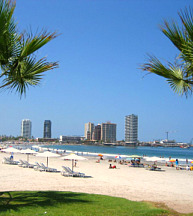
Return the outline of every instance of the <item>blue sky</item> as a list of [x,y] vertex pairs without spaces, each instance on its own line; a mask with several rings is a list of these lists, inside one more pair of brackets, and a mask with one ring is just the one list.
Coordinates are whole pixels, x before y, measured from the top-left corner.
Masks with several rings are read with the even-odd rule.
[[19,31],[26,29],[33,32],[39,31],[43,28],[51,32],[56,30],[60,35],[36,53],[40,57],[47,56],[48,61],[59,61],[59,68],[46,73],[40,86],[35,88],[31,87],[25,96],[21,100],[17,94],[1,91],[0,134],[20,136],[21,120],[26,118],[32,120],[32,133],[34,137],[43,137],[43,120],[51,120],[53,138],[62,135],[84,135],[84,123],[91,121],[96,124],[108,121],[117,124],[117,140],[124,139],[124,119],[126,115],[135,114],[139,115],[139,140],[144,141],[166,138],[166,131],[169,131],[169,138],[189,142],[193,137],[193,96],[187,99],[174,94],[164,79],[155,75],[146,75],[138,68],[147,60],[147,53],[154,54],[162,60],[173,60],[178,53],[176,49],[162,33],[159,28],[164,19],[173,19],[179,22],[177,11],[193,5],[191,0],[115,0],[40,0],[18,0],[14,16],[18,23]]

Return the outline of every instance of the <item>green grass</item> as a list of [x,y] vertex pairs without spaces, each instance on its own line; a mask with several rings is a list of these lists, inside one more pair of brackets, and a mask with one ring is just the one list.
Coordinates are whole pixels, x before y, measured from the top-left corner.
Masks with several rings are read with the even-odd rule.
[[160,215],[164,216],[169,215],[171,216],[182,215],[168,209],[164,209],[165,207],[161,205],[161,207],[152,203],[142,202],[138,202],[130,201],[126,199],[106,196],[80,193],[66,192],[45,191],[45,192],[18,192],[11,192],[12,199],[6,206],[5,201],[6,197],[0,196],[0,215],[7,216],[18,216],[38,216],[42,215],[49,216],[63,216],[61,215],[70,216],[102,216],[100,215],[109,216],[154,216]]

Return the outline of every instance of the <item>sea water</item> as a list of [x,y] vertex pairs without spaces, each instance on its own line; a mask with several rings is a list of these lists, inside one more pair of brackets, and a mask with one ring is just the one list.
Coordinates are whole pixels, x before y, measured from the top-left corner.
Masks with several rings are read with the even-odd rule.
[[86,145],[50,145],[46,145],[42,147],[68,151],[66,150],[77,152],[89,152],[99,154],[99,153],[103,154],[124,155],[135,155],[151,157],[168,158],[173,158],[193,160],[193,147],[192,147],[185,149],[177,147],[141,147],[143,146],[136,147],[116,146],[106,146]]

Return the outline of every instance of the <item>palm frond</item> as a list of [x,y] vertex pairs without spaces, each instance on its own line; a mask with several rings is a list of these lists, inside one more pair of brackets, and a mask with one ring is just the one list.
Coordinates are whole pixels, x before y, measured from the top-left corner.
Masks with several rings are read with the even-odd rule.
[[13,0],[0,0],[0,63],[1,71],[0,78],[2,81],[0,85],[0,89],[9,89],[12,91],[15,89],[21,96],[26,93],[26,89],[30,86],[35,86],[39,84],[42,78],[44,72],[56,68],[59,64],[56,62],[47,62],[45,57],[36,62],[35,56],[35,52],[46,44],[52,40],[57,36],[55,32],[51,33],[43,31],[36,35],[24,33],[22,34],[18,32],[16,23],[13,17],[14,10],[16,5]]
[[23,47],[21,53],[21,58],[24,58],[30,55],[36,51],[49,42],[55,38],[56,38],[57,35],[56,32],[52,33],[44,32],[37,35],[35,37],[32,35],[30,35],[26,40],[24,35],[23,34],[23,39],[22,43]]
[[181,10],[178,14],[184,27],[184,31],[186,36],[188,39],[188,41],[193,41],[193,11],[189,6],[189,9],[187,8],[186,7],[184,11]]
[[164,26],[161,26],[161,29],[163,33],[167,36],[176,47],[177,48],[180,50],[178,51],[182,51],[183,47],[183,46],[186,42],[186,38],[184,36],[183,30],[182,32],[179,27],[175,23],[175,22],[170,23],[167,21],[165,21],[164,24]]
[[143,64],[141,68],[142,70],[147,71],[151,73],[154,73],[165,78],[175,93],[182,95],[186,95],[186,97],[192,93],[193,89],[193,9],[189,8],[189,9],[186,8],[183,12],[182,10],[177,14],[179,14],[181,25],[178,25],[175,21],[171,22],[165,21],[163,26],[161,28],[162,32],[167,36],[180,52],[178,58],[181,64],[175,64],[168,62],[165,67],[160,61],[160,60],[153,56],[149,56],[148,63]]
[[187,94],[188,90],[191,94],[192,92],[193,84],[192,77],[190,76],[186,76],[187,74],[186,68],[183,64],[180,66],[176,66],[169,62],[168,65],[168,66],[163,65],[157,58],[153,56],[149,56],[149,63],[142,65],[141,69],[144,71],[150,72],[156,74],[165,78],[175,93],[177,93],[181,95],[185,94],[187,97]]
[[[23,61],[19,62],[16,68],[5,77],[0,88],[6,88],[12,90],[10,91],[16,90],[21,96],[26,94],[26,91],[29,86],[35,86],[39,84],[42,78],[45,71],[51,70],[57,67],[58,67],[58,63],[54,62],[55,63],[46,62],[46,58],[41,59],[36,62],[34,58],[31,57],[27,58]],[[10,72],[12,69],[11,67]]]
[[16,34],[16,25],[13,18],[13,14],[15,7],[15,3],[11,1],[8,2],[4,0],[1,0],[0,3],[1,7],[0,5],[0,63],[3,64],[4,64],[8,63],[8,59],[13,55],[16,38],[15,36]]

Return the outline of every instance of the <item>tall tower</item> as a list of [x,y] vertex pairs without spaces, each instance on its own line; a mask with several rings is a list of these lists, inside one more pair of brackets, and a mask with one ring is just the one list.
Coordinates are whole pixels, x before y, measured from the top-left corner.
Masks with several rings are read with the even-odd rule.
[[31,138],[32,123],[31,122],[29,119],[24,119],[23,121],[22,119],[21,130],[21,136],[25,138]]
[[101,140],[104,142],[112,143],[116,142],[116,124],[108,122],[106,123],[102,123],[101,126]]
[[94,133],[93,140],[95,140],[100,141],[101,139],[101,126],[99,123],[96,127],[95,125],[94,132]]
[[128,144],[132,145],[136,145],[138,141],[138,116],[133,114],[126,116],[125,119],[125,143]]
[[44,123],[44,131],[43,138],[51,138],[51,121],[49,120],[45,120]]
[[92,140],[92,135],[94,131],[94,123],[93,123],[87,122],[89,123],[85,123],[85,136],[84,134],[85,138],[85,139],[90,140]]

